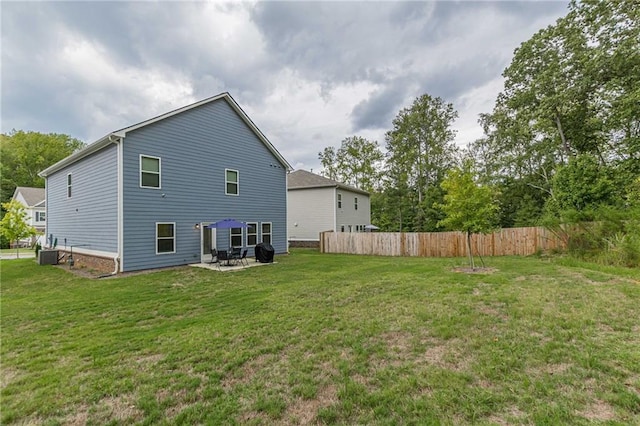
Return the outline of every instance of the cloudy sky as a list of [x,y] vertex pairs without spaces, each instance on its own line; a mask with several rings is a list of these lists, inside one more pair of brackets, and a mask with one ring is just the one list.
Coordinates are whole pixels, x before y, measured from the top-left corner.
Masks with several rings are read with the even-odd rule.
[[478,113],[490,112],[502,85],[501,71],[510,63],[514,49],[540,29],[566,14],[568,1],[379,2],[118,2],[1,2],[1,132],[16,129],[65,133],[89,143],[113,131],[227,90],[294,168],[320,169],[317,153],[327,146],[338,147],[345,136],[360,135],[376,141],[384,148],[384,135],[397,113],[424,92],[452,103],[459,114],[456,142],[462,146],[483,135],[477,123]]

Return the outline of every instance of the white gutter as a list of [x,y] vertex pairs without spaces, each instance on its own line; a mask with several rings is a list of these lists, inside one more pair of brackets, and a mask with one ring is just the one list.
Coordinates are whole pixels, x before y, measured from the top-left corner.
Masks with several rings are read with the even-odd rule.
[[117,145],[117,255],[114,259],[115,266],[114,275],[118,272],[122,272],[123,262],[124,233],[123,228],[124,215],[123,210],[123,146],[124,134],[114,133],[109,136],[109,140]]

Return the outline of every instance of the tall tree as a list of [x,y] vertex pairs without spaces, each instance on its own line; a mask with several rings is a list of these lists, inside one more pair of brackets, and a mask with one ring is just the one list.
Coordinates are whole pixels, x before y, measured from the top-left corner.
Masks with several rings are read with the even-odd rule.
[[323,167],[321,174],[326,177],[333,180],[338,180],[338,167],[335,147],[329,147],[325,147],[324,150],[318,153],[318,159],[320,160]]
[[[591,155],[600,163],[617,169],[615,177],[621,187],[640,174],[640,17],[637,6],[632,1],[611,1],[586,0],[571,2],[569,13],[554,24],[541,30],[517,49],[511,63],[504,72],[505,88],[498,96],[495,107],[491,114],[482,114],[480,120],[487,136],[476,143],[474,148],[490,159],[491,181],[511,186],[503,194],[516,195],[523,182],[535,192],[526,191],[539,204],[551,196],[554,174],[559,166],[567,164],[574,156]],[[531,209],[532,204],[524,203],[522,207],[532,213],[541,209]],[[511,219],[520,214],[514,209]]]
[[16,200],[12,200],[1,205],[6,211],[0,223],[0,232],[8,241],[16,243],[16,256],[19,257],[19,240],[30,237],[36,234],[36,229],[27,224],[27,215],[22,204]]
[[471,244],[471,238],[474,233],[489,233],[496,227],[498,207],[496,200],[496,194],[494,189],[486,185],[481,185],[476,182],[476,175],[474,171],[474,165],[472,160],[467,159],[463,163],[462,167],[450,169],[441,185],[446,192],[443,203],[439,207],[445,212],[446,216],[440,223],[448,229],[460,231],[466,233],[467,250],[471,267],[475,268]]
[[351,136],[344,139],[341,143],[340,148],[336,151],[334,147],[326,147],[323,151],[319,152],[318,156],[323,166],[323,174],[324,176],[361,189],[370,192],[375,190],[380,178],[381,164],[385,157],[380,150],[376,141],[371,141],[359,136]]
[[453,142],[455,131],[450,127],[458,115],[451,103],[446,103],[440,98],[425,94],[415,99],[411,107],[402,109],[393,121],[393,129],[386,133],[387,163],[387,175],[391,186],[399,188],[406,187],[413,194],[398,194],[413,199],[411,211],[406,212],[404,223],[411,223],[411,231],[423,231],[436,230],[440,212],[432,209],[433,204],[441,200],[442,194],[439,186],[448,168],[454,163],[456,148]]
[[8,134],[0,134],[0,151],[2,179],[2,193],[1,198],[2,202],[8,201],[17,186],[44,187],[44,180],[38,176],[39,172],[83,147],[84,143],[67,135],[54,133],[46,134],[30,131],[14,130]]

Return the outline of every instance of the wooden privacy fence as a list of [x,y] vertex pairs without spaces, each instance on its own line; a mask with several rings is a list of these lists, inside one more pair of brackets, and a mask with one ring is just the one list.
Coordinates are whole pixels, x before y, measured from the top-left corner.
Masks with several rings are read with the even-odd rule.
[[[320,233],[320,252],[325,253],[342,253],[366,255],[397,256],[441,257],[462,257],[467,255],[466,235],[461,232],[407,233],[353,233],[328,231]],[[565,248],[565,243],[557,236],[545,228],[539,227],[524,227],[520,228],[505,228],[491,234],[473,234],[471,243],[473,255],[490,256],[513,255],[530,255],[540,251],[546,251]]]

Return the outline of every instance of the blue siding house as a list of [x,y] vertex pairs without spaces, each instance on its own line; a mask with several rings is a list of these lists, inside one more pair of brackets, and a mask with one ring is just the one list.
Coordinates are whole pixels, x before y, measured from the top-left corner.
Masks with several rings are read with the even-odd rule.
[[[287,174],[292,168],[228,93],[215,96],[111,133],[41,172],[46,181],[46,233],[50,241],[57,241],[57,248],[70,252],[73,247],[73,260],[104,269],[113,268],[114,273],[195,263],[209,260],[211,248],[226,249],[233,245],[249,248],[249,256],[253,255],[253,247],[260,242],[269,242],[278,254],[287,252]],[[248,223],[248,228],[210,230],[206,225],[225,218],[231,218]]]

